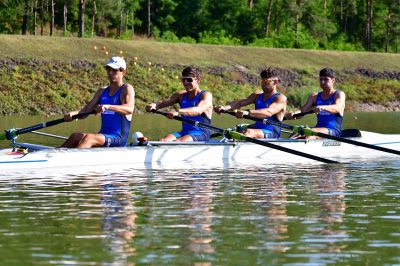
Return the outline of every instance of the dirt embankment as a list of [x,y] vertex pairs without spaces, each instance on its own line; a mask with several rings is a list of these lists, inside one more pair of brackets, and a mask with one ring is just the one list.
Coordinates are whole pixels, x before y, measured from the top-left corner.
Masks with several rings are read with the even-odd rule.
[[[81,106],[95,91],[79,89],[94,87],[93,84],[103,83],[100,80],[104,75],[102,67],[92,62],[85,60],[69,62],[40,60],[36,59],[18,59],[2,58],[0,62],[0,109],[5,110],[2,114],[19,114],[29,109],[29,114],[44,113],[60,113]],[[387,111],[400,112],[400,72],[392,71],[376,71],[369,69],[359,68],[355,69],[347,69],[337,72],[338,87],[347,93],[346,110],[351,111],[382,112]],[[245,66],[237,64],[226,66],[202,67],[203,77],[214,77],[208,87],[228,88],[233,84],[237,85],[237,97],[244,97],[248,95],[243,89],[247,86],[248,91],[250,85],[259,87],[259,74],[264,67],[260,67],[251,69]],[[157,87],[157,77],[170,77],[176,78],[183,66],[179,65],[160,65],[152,71],[155,75],[151,76],[147,70],[148,66],[138,64],[134,70],[128,72],[128,79],[132,81],[137,91],[138,103],[137,110],[141,110],[143,104],[165,96],[171,92],[161,90],[153,95],[149,93],[149,88]],[[303,70],[278,68],[282,86],[287,89],[284,93],[292,94],[290,105],[297,107],[307,98],[303,89],[312,86],[317,86],[318,72]],[[215,91],[215,100],[224,102],[234,96],[232,94],[227,96],[223,93]],[[365,88],[358,86],[373,81]],[[377,85],[374,90],[369,90],[370,86]],[[176,90],[176,85],[171,85],[172,90]],[[391,97],[381,97],[386,94],[391,94]],[[379,86],[385,89],[385,92],[381,91]],[[167,78],[164,85],[168,85]],[[82,95],[77,98],[73,96]]]

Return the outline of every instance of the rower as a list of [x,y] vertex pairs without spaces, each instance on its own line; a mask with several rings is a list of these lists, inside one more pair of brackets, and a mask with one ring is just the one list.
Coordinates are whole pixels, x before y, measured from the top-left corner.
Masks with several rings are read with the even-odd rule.
[[[294,115],[301,112],[305,113],[311,110],[317,115],[317,122],[316,126],[312,128],[312,131],[326,134],[337,137],[340,137],[342,129],[342,124],[345,105],[345,93],[334,88],[335,80],[336,82],[334,69],[329,68],[320,69],[319,78],[320,86],[322,90],[318,93],[314,92],[310,95],[305,105],[300,110],[287,114],[286,119],[295,119]],[[307,136],[306,139],[319,138],[316,136]],[[291,138],[299,138],[299,135],[295,134]]]
[[[178,103],[180,104],[180,109],[174,110],[176,109],[170,110],[167,114],[167,116],[170,120],[179,115],[183,118],[209,125],[211,124],[212,110],[212,94],[209,92],[201,90],[199,86],[201,79],[200,69],[193,67],[186,67],[182,72],[181,82],[185,90],[178,91],[167,98],[155,103],[151,103],[146,106],[146,111],[150,112],[167,107],[172,106]],[[210,130],[186,123],[182,121],[182,131],[170,133],[160,140],[162,141],[206,141],[210,139]]]
[[[244,99],[233,101],[224,106],[217,106],[213,109],[218,115],[222,111],[226,111],[238,109],[236,113],[236,118],[243,118],[243,116],[250,116],[263,119],[266,119],[278,122],[282,121],[285,114],[287,101],[286,97],[278,92],[277,89],[280,80],[278,76],[278,70],[273,68],[267,68],[260,73],[261,79],[261,87],[264,92],[256,92]],[[281,130],[279,127],[268,124],[264,124],[260,122],[256,122],[251,128],[246,128],[243,134],[247,137],[258,138],[280,138]],[[238,108],[255,103],[255,109],[240,110]]]
[[101,113],[102,125],[99,133],[73,133],[65,143],[60,147],[72,148],[76,147],[81,148],[99,147],[104,146],[108,147],[125,146],[128,140],[132,116],[134,109],[134,99],[135,93],[132,86],[123,82],[123,78],[126,72],[126,64],[123,58],[119,57],[113,57],[106,63],[105,68],[109,81],[109,86],[98,89],[91,101],[84,106],[81,110],[65,114],[64,119],[66,122],[72,121],[72,118],[75,114],[88,112],[94,110],[97,114]]

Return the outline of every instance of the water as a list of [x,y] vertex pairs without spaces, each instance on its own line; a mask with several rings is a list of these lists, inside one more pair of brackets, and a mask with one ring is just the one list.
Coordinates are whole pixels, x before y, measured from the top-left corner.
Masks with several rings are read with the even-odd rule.
[[[227,168],[167,170],[163,169],[126,169],[122,170],[80,169],[66,173],[58,172],[11,174],[0,177],[0,260],[3,265],[287,265],[400,265],[400,160],[395,159],[384,162],[364,161],[346,165],[320,166],[293,165],[287,168],[263,166],[255,167],[237,166]],[[400,133],[399,114],[352,114],[345,119],[346,127],[354,127],[388,133]],[[157,120],[148,115],[139,117],[134,126],[152,138],[159,137],[160,128],[171,131],[173,127],[165,118]],[[53,127],[48,131],[65,136],[75,129],[94,130],[98,125],[95,119]],[[0,120],[4,128],[28,126],[46,119],[40,118],[14,117]],[[226,120],[218,116],[215,125],[223,127],[231,126],[237,120]],[[43,144],[58,144],[59,140],[49,141],[41,137]],[[25,140],[32,141],[39,138],[26,134]]]

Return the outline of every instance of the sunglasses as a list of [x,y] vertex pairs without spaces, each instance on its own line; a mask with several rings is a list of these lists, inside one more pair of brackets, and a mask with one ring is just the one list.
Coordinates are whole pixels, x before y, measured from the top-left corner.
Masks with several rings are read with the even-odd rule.
[[188,77],[183,77],[181,78],[182,82],[188,83],[192,83],[195,79],[196,78]]
[[109,72],[107,71],[118,72],[118,71],[122,72],[125,70],[121,68],[119,69],[114,69],[110,67],[105,67],[106,71]]
[[262,79],[261,82],[265,84],[272,83],[270,82],[279,81],[277,79]]

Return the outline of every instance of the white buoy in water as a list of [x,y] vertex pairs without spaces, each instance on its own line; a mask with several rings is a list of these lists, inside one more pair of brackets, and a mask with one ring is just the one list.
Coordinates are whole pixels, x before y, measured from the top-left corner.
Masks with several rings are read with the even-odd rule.
[[145,136],[140,132],[134,132],[132,135],[132,143],[133,145],[137,145],[139,144],[139,140],[137,139],[142,138]]

